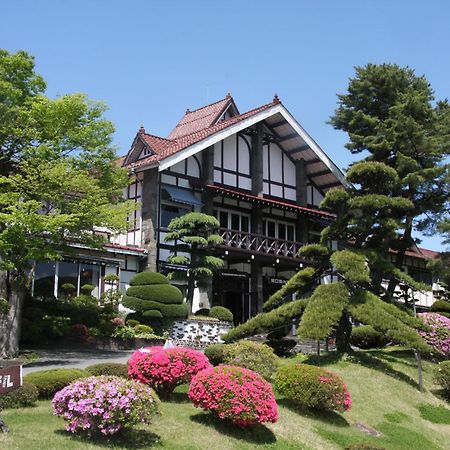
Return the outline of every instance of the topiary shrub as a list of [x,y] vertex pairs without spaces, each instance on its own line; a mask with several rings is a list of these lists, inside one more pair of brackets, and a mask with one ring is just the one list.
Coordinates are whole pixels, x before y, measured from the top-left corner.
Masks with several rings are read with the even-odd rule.
[[431,327],[431,331],[421,331],[420,334],[429,345],[433,347],[435,351],[447,357],[450,356],[450,319],[437,313],[421,313],[419,315],[428,326]]
[[435,312],[441,312],[450,313],[450,302],[443,300],[439,300],[435,302],[434,302],[430,308],[430,311]]
[[126,325],[127,325],[134,328],[135,326],[140,325],[140,322],[137,320],[131,319],[127,319],[126,321]]
[[352,403],[350,394],[342,379],[337,375],[329,371],[315,366],[304,364],[297,364],[280,367],[277,372],[275,380],[275,386],[277,391],[288,399],[293,401],[302,407],[320,410],[344,412],[350,409]]
[[205,348],[204,352],[205,356],[209,359],[210,363],[216,366],[220,364],[224,363],[225,353],[225,349],[226,345],[222,344],[212,344]]
[[210,309],[208,308],[201,308],[194,313],[195,316],[199,316],[208,317],[210,314]]
[[188,383],[194,375],[210,366],[208,358],[201,352],[186,348],[177,348],[163,349],[163,347],[148,347],[150,348],[140,349],[133,353],[128,363],[128,371],[129,377],[135,380],[151,386],[162,396],[167,397],[171,394],[175,387],[181,384]]
[[38,389],[30,382],[24,382],[22,386],[14,390],[1,395],[0,396],[0,411],[3,409],[14,408],[18,408],[31,406],[35,405],[39,395]]
[[136,335],[141,334],[153,334],[154,332],[153,328],[151,326],[147,325],[140,324],[133,327],[134,330]]
[[90,375],[86,370],[78,369],[53,369],[51,370],[47,370],[29,373],[23,378],[25,382],[29,382],[36,386],[39,393],[39,398],[44,399],[51,398],[55,393],[75,380],[86,377]]
[[85,295],[90,296],[95,288],[95,286],[91,284],[85,284],[80,287],[80,292]]
[[229,365],[243,367],[254,371],[270,382],[279,364],[279,358],[276,356],[271,348],[264,344],[252,341],[240,341],[240,342],[224,346],[224,362]]
[[144,272],[136,275],[130,282],[131,287],[127,290],[126,294],[123,298],[123,305],[133,310],[144,317],[160,319],[171,318],[186,318],[188,311],[187,306],[183,301],[183,296],[180,290],[176,287],[171,285],[168,279],[163,274],[148,272]]
[[350,340],[352,345],[362,349],[382,348],[390,341],[386,336],[379,332],[375,330],[372,326],[368,325],[362,325],[364,326],[353,327],[351,336]]
[[128,368],[127,364],[123,363],[100,363],[88,366],[85,370],[94,376],[100,376],[104,375],[115,376],[124,378],[128,378]]
[[214,306],[210,309],[209,314],[209,316],[216,318],[222,321],[229,322],[233,322],[233,316],[232,312],[228,309],[224,307],[220,306]]
[[253,371],[243,368],[224,365],[204,370],[197,374],[191,381],[188,395],[194,405],[212,413],[219,418],[240,426],[247,426],[267,422],[276,422],[278,418],[278,411],[272,386],[259,375]]
[[293,350],[297,343],[294,339],[284,338],[278,339],[268,340],[265,344],[271,348],[277,356],[282,357],[287,357],[292,356]]
[[442,387],[446,396],[450,399],[450,361],[441,361],[437,366],[434,371],[433,376],[434,376],[434,380],[438,385]]
[[137,423],[149,424],[152,418],[159,411],[159,402],[157,396],[150,387],[122,378],[111,376],[94,376],[73,383],[56,393],[52,401],[54,413],[62,417],[69,422],[65,430],[71,432],[83,432],[89,434],[95,434],[112,435]]

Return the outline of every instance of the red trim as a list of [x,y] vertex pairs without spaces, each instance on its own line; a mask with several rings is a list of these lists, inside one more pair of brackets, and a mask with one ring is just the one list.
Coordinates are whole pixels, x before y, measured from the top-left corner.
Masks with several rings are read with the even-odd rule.
[[144,253],[147,251],[144,249],[139,247],[120,245],[121,244],[108,243],[104,245],[105,247],[118,249],[123,250],[134,251],[142,253]]
[[318,217],[325,218],[329,220],[333,220],[337,217],[334,214],[323,211],[305,207],[295,204],[271,199],[257,196],[247,193],[226,188],[220,186],[212,185],[207,185],[208,189],[215,191],[220,194],[235,196],[237,196],[242,199],[251,201],[252,202],[259,202],[271,206],[286,208],[299,212]]

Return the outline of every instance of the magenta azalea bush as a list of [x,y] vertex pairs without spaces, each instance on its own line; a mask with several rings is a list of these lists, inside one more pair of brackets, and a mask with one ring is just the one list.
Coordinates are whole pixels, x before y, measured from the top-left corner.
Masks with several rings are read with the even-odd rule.
[[351,396],[346,385],[338,375],[330,371],[312,365],[304,364],[296,364],[281,367],[277,372],[275,382],[275,386],[277,391],[288,399],[303,407],[320,410],[344,412],[350,409],[352,404]]
[[240,426],[246,426],[266,422],[276,422],[278,418],[278,411],[272,386],[259,375],[251,370],[234,366],[220,365],[216,367],[211,367],[197,374],[191,382],[189,389],[189,397],[195,406],[211,412],[221,419],[228,420]]
[[69,422],[66,428],[70,433],[79,431],[91,434],[100,433],[104,435],[112,435],[123,429],[128,428],[137,423],[149,423],[154,414],[159,411],[159,400],[154,391],[149,387],[136,382],[113,376],[94,376],[73,382],[55,394],[52,402],[54,414],[62,417]]
[[202,353],[198,351],[186,348],[179,348],[163,349],[163,347],[151,347],[139,350],[133,353],[128,363],[128,373],[130,378],[153,387],[161,395],[168,396],[174,389],[178,385],[190,382],[193,376],[199,372],[211,366],[207,357]]
[[431,327],[431,331],[422,331],[420,334],[428,344],[434,348],[438,352],[449,358],[450,356],[450,319],[437,313],[421,313],[419,315],[427,325]]

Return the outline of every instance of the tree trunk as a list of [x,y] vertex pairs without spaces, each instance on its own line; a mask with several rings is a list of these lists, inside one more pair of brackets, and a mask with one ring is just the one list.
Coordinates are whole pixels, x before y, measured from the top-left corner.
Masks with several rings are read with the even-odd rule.
[[414,352],[417,364],[418,372],[418,383],[420,392],[422,392],[424,391],[423,384],[423,374],[421,357],[420,352],[419,350],[414,350]]
[[344,311],[340,319],[338,326],[336,330],[336,348],[339,353],[347,353],[351,351],[350,340],[352,328],[352,324],[351,324],[348,312]]
[[188,307],[188,315],[192,314],[192,310],[193,300],[195,285],[195,281],[192,275],[188,277],[188,283],[186,300]]
[[22,277],[11,280],[10,277],[6,277],[6,290],[4,286],[2,290],[7,292],[5,298],[8,302],[8,310],[5,315],[0,313],[0,328],[2,331],[0,334],[0,358],[12,357],[18,354],[21,328],[21,320],[24,301],[27,291],[27,284]]

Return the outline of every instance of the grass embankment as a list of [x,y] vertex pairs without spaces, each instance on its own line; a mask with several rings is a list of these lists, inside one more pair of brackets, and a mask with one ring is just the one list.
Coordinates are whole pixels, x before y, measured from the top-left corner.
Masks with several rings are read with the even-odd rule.
[[[434,364],[424,361],[424,377],[426,392],[421,395],[415,383],[417,376],[414,358],[409,352],[389,351],[356,352],[352,357],[338,359],[332,354],[313,361],[338,373],[345,379],[353,398],[353,407],[347,414],[318,414],[298,410],[283,398],[278,398],[280,418],[277,423],[248,429],[232,428],[190,405],[186,395],[186,387],[180,387],[175,393],[171,402],[162,402],[162,414],[148,427],[138,427],[131,434],[105,442],[70,435],[64,431],[64,422],[51,414],[50,402],[40,402],[36,408],[3,411],[3,416],[12,431],[8,435],[0,436],[0,449],[49,449],[156,448],[189,450],[200,449],[252,449],[256,448],[279,449],[339,449],[353,443],[372,443],[390,450],[422,450],[447,449],[450,441],[450,425],[434,423],[423,418],[419,409],[421,405],[449,406],[436,395],[431,375]],[[382,433],[382,437],[372,437],[356,428],[356,422]],[[294,363],[292,359],[284,363]]]

